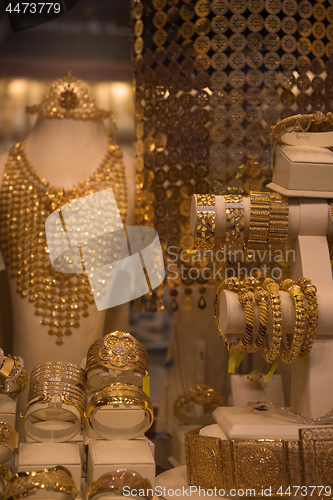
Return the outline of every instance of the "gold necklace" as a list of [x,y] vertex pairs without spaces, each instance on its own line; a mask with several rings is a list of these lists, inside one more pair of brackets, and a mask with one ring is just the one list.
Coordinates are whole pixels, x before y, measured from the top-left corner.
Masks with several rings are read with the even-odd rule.
[[64,274],[54,270],[50,261],[45,232],[45,221],[50,213],[73,200],[112,187],[122,221],[125,225],[127,202],[127,196],[125,170],[119,146],[110,138],[105,156],[95,172],[87,179],[70,188],[58,188],[53,186],[37,174],[26,155],[26,138],[11,148],[6,165],[1,189],[0,212],[0,223],[1,247],[8,265],[11,269],[11,276],[17,278],[17,291],[23,298],[28,297],[29,301],[35,305],[35,314],[42,317],[40,323],[49,327],[48,333],[57,337],[56,344],[62,345],[64,335],[72,335],[72,328],[80,328],[80,318],[87,317],[89,305],[95,302],[86,273],[74,274]]

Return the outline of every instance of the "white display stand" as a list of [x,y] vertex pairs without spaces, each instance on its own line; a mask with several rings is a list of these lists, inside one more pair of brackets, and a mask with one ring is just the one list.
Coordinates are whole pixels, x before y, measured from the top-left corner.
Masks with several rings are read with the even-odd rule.
[[264,381],[264,376],[260,381],[260,383],[262,390],[252,382],[246,380],[245,376],[243,375],[232,374],[230,378],[233,406],[240,407],[246,406],[248,401],[258,401],[263,400],[277,404],[281,406],[285,405],[282,382],[282,376],[278,374],[273,375],[267,384]]
[[0,394],[0,422],[4,422],[11,426],[11,427],[15,428],[16,413],[17,401],[12,399],[11,397],[5,394]]
[[[71,473],[74,479],[76,485],[79,490],[81,489],[81,476],[83,459],[83,455],[78,443],[21,443],[18,449],[18,453],[16,459],[16,466],[17,472],[29,472],[36,471],[61,465],[67,468]],[[35,493],[37,499],[46,498],[42,490]]]
[[94,480],[109,472],[121,469],[128,469],[133,470],[138,473],[144,478],[148,478],[153,488],[155,484],[155,462],[147,441],[139,438],[131,440],[115,440],[111,441],[101,440],[94,440],[90,441],[88,449],[87,470],[87,483],[89,487]]
[[[119,405],[116,409],[111,406],[107,406],[99,408],[98,413],[98,423],[96,420],[96,431],[99,427],[108,433],[107,439],[114,439],[119,440],[132,439],[144,435],[144,431],[147,430],[147,424],[149,425],[145,410],[133,406],[127,407],[123,405]],[[85,439],[95,438],[99,437],[97,433],[90,429],[90,428],[86,422],[84,427]],[[142,426],[142,431],[138,430]]]
[[[323,415],[333,408],[333,384],[326,383],[333,378],[333,306],[333,286],[331,265],[327,242],[327,237],[333,235],[333,224],[330,214],[330,209],[326,201],[313,198],[289,199],[289,225],[288,236],[295,254],[295,260],[291,264],[291,277],[296,280],[302,277],[310,278],[317,289],[317,296],[319,308],[319,317],[317,333],[317,338],[307,359],[300,359],[293,363],[292,372],[291,410],[309,417],[317,417]],[[221,295],[220,306],[221,328],[226,335],[245,331],[245,316],[244,311],[238,300],[237,294],[224,290]],[[294,326],[294,307],[291,298],[287,292],[280,291],[282,310],[282,332],[292,334]],[[216,196],[216,235],[219,227],[220,236],[225,236],[225,210],[219,210],[225,205]],[[250,209],[248,198],[244,198],[245,226],[245,233],[248,234]],[[194,230],[196,226],[196,196],[194,195],[192,203],[191,226]],[[254,333],[258,333],[259,325],[259,316],[258,307],[255,307]],[[267,331],[271,333],[271,322]]]
[[172,449],[172,455],[168,459],[169,463],[174,467],[177,467],[181,465],[185,465],[186,461],[185,452],[185,433],[193,430],[198,428],[198,424],[188,425],[180,424],[175,425],[173,430]]
[[[250,407],[218,407],[213,414],[214,418],[220,429],[224,432],[228,439],[266,439],[299,440],[299,429],[309,428],[312,425],[306,424],[302,424],[293,421],[288,417],[275,410],[264,411],[256,410]],[[328,427],[332,428],[333,424],[321,426],[316,424],[315,428]]]

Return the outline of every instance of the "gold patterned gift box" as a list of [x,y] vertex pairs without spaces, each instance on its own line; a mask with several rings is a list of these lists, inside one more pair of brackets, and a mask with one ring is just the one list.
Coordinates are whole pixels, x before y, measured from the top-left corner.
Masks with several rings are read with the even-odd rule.
[[258,440],[245,440],[239,439],[229,440],[199,435],[199,429],[185,434],[187,477],[189,485],[209,489],[224,490],[226,497],[233,490],[252,491],[251,496],[267,496],[280,498],[284,496],[295,496],[332,498],[333,482],[333,428],[312,428],[310,429],[300,429],[299,441],[275,440],[262,439]]

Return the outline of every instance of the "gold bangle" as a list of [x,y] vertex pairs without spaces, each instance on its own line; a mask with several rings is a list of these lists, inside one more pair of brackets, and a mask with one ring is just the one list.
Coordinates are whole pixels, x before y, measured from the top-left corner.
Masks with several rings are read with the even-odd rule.
[[287,241],[288,233],[288,226],[289,208],[288,199],[277,193],[272,192],[270,195],[270,214],[269,225],[268,238],[267,245],[273,249],[280,249],[285,247]]
[[317,125],[324,122],[327,122],[331,125],[333,125],[333,114],[329,111],[325,116],[321,111],[317,111],[312,114],[308,114],[304,115],[300,114],[285,118],[279,122],[272,128],[271,135],[271,142],[274,146],[277,142],[283,144],[282,137],[285,133],[300,132],[308,132],[312,123]]
[[197,194],[197,220],[195,240],[195,248],[199,251],[210,250],[214,249],[215,243],[215,194]]
[[251,345],[247,345],[246,350],[249,353],[253,353],[262,348],[264,340],[266,335],[268,322],[268,303],[269,297],[268,292],[259,285],[259,281],[253,278],[247,278],[243,281],[250,283],[248,285],[254,296],[254,298],[259,308],[259,332],[257,337],[255,341]]
[[3,363],[0,372],[0,393],[5,394],[9,396],[15,400],[23,391],[25,387],[28,380],[28,376],[24,368],[24,363],[23,358],[9,355],[4,357]]
[[270,363],[274,362],[277,358],[279,354],[282,338],[282,315],[281,302],[279,294],[279,286],[273,279],[269,278],[263,282],[264,289],[268,292],[270,299],[272,311],[272,326],[273,330],[272,335],[272,342],[269,346],[268,337],[266,334],[262,348],[262,353],[265,360]]
[[74,500],[79,493],[71,473],[68,469],[59,465],[58,466],[40,471],[32,472],[20,472],[15,474],[6,485],[3,497],[3,500],[18,500],[29,495],[30,492],[36,491],[41,489],[45,490],[50,489],[70,495]]
[[101,496],[105,493],[115,495],[123,495],[123,490],[125,486],[132,490],[140,491],[140,497],[146,498],[148,500],[153,500],[153,495],[149,492],[153,492],[151,484],[148,479],[143,479],[141,475],[136,472],[126,469],[122,470],[118,470],[114,472],[110,472],[103,475],[97,479],[88,487],[87,500],[91,500],[97,495]]
[[226,245],[230,247],[231,250],[244,249],[244,208],[243,197],[240,195],[236,195],[231,194],[225,195],[226,213],[226,221],[227,225],[226,230],[226,237],[225,241]]
[[88,402],[86,409],[86,421],[90,429],[96,434],[107,439],[122,439],[120,429],[112,429],[112,419],[110,417],[107,425],[98,421],[98,412],[101,408],[109,406],[114,406],[118,407],[120,405],[136,407],[145,411],[145,417],[142,422],[132,428],[125,428],[126,439],[131,439],[137,437],[147,431],[152,425],[154,417],[153,407],[149,398],[141,389],[134,385],[118,382],[105,387],[94,394]]
[[247,248],[249,250],[266,250],[267,245],[270,216],[270,210],[269,206],[270,198],[268,193],[262,192],[251,192],[250,197],[251,203],[249,232]]
[[303,343],[305,328],[305,308],[304,303],[301,292],[301,287],[291,280],[287,278],[282,284],[282,288],[289,293],[292,298],[293,303],[295,308],[295,321],[294,330],[292,337],[290,348],[288,353],[282,342],[281,346],[281,351],[280,355],[282,360],[286,363],[290,363],[296,360],[300,355]]
[[0,463],[4,463],[8,461],[12,456],[16,447],[16,432],[14,428],[4,422],[0,422]]
[[[114,331],[99,339],[89,348],[87,356],[86,372],[86,377],[90,388],[100,389],[111,383],[114,383],[116,377],[118,377],[117,370],[124,372],[122,381],[129,381],[133,384],[141,385],[142,379],[137,377],[133,377],[127,372],[131,371],[146,375],[148,368],[148,354],[146,348],[136,339],[131,334],[118,331]],[[100,371],[106,369],[109,371],[109,377]]]
[[222,281],[217,290],[214,302],[214,319],[216,327],[220,337],[228,349],[235,352],[239,352],[244,350],[244,346],[242,344],[242,340],[241,335],[237,336],[238,340],[237,344],[231,341],[227,336],[222,330],[220,322],[220,301],[222,290],[237,291],[240,281],[236,278],[230,278]]
[[50,382],[54,381],[57,382],[69,383],[76,386],[81,387],[83,390],[85,387],[85,377],[84,370],[79,366],[75,365],[71,363],[63,362],[46,362],[46,363],[38,365],[32,370],[30,383],[30,387],[37,383]]
[[173,408],[174,415],[183,423],[188,424],[192,424],[196,423],[205,424],[212,423],[211,413],[208,413],[198,416],[194,414],[184,412],[182,408],[192,402],[204,406],[210,405],[221,406],[225,406],[225,402],[222,396],[214,389],[207,385],[198,384],[178,397],[175,402]]
[[308,303],[307,314],[306,313],[307,321],[307,334],[302,347],[299,357],[303,357],[309,354],[310,351],[317,333],[318,317],[318,303],[316,294],[317,290],[315,286],[312,283],[310,279],[304,278],[300,278],[297,283],[301,288],[302,293],[304,294],[306,298]]

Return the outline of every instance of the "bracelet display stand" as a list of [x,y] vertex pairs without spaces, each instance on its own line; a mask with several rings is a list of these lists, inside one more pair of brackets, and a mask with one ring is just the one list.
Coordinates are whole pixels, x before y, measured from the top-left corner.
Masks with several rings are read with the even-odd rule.
[[185,433],[198,428],[198,424],[175,424],[172,436],[172,456],[168,457],[168,461],[173,467],[177,467],[181,465],[185,465],[186,461],[185,452]]
[[12,399],[11,397],[5,394],[0,394],[0,421],[6,423],[12,427],[15,428],[16,411],[17,405],[17,401]]
[[[332,272],[327,239],[333,235],[333,223],[327,201],[320,198],[333,197],[333,192],[319,191],[320,185],[317,192],[301,191],[302,198],[289,198],[289,217],[288,238],[295,257],[291,265],[291,276],[295,281],[302,277],[310,278],[317,289],[317,296],[319,312],[317,335],[309,355],[304,359],[299,359],[292,365],[291,398],[291,410],[305,417],[320,417],[333,408],[333,385],[329,382],[333,376],[333,291]],[[213,415],[217,424],[200,429],[199,434],[223,440],[236,439],[258,439],[299,440],[299,429],[312,427],[310,425],[293,422],[290,418],[275,411],[262,412],[246,407],[218,407]],[[238,300],[237,294],[225,290],[221,292],[220,307],[221,329],[226,334],[233,334],[245,331],[245,317],[244,310]],[[282,333],[293,333],[295,314],[292,300],[288,292],[280,291],[282,314]],[[174,487],[179,484],[188,485],[185,468],[179,467],[157,477],[156,485]],[[226,214],[224,196],[215,196],[215,236],[226,237]],[[244,237],[248,237],[250,216],[250,198],[244,198]],[[197,223],[197,202],[195,194],[192,199],[191,216],[191,233],[195,235]],[[278,187],[275,183],[270,186],[275,190],[290,196],[296,195],[294,190],[283,186]],[[254,334],[259,332],[259,309],[255,306]],[[306,152],[312,176],[317,176],[316,167],[309,159],[310,150]],[[332,180],[332,168],[326,161],[322,167]],[[267,329],[268,334],[273,330],[270,322]],[[316,426],[316,428],[332,428],[333,426]],[[308,190],[311,182],[303,184]],[[264,394],[260,399],[265,400]]]
[[282,378],[280,374],[274,374],[268,382],[264,382],[264,376],[261,380],[259,385],[257,385],[253,382],[246,380],[244,375],[232,374],[230,378],[231,386],[231,391],[233,406],[246,406],[248,401],[258,401],[264,399],[269,402],[272,402],[281,406],[285,405],[282,383]]

